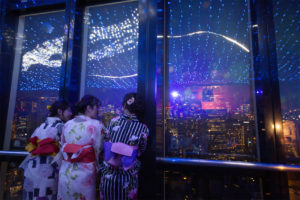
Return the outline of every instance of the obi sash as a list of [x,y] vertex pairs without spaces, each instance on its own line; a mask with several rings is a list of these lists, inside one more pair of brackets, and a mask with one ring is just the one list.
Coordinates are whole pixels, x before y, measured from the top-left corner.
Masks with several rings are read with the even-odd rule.
[[95,156],[95,152],[93,147],[91,146],[93,145],[87,145],[69,144],[65,144],[63,147],[62,153],[65,160],[72,163],[77,162],[88,163],[93,162],[96,160]]
[[122,167],[123,169],[127,171],[128,169],[132,168],[135,162],[137,155],[138,146],[132,146],[119,142],[115,143],[109,142],[105,142],[104,145],[104,160],[108,163],[113,167]]
[[29,141],[28,145],[25,148],[27,151],[33,155],[50,155],[55,156],[59,151],[59,146],[58,142],[51,138],[47,138],[40,140],[39,140],[37,136],[30,138]]

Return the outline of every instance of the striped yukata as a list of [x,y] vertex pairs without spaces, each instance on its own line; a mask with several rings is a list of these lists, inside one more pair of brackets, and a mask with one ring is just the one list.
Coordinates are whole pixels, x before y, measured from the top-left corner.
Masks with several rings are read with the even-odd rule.
[[[140,162],[138,158],[141,154],[146,148],[147,139],[149,131],[146,125],[138,121],[137,117],[134,115],[129,116],[122,114],[124,115],[112,119],[107,130],[105,137],[105,142],[116,143],[123,143],[127,145],[137,147],[137,157],[129,169],[124,169],[124,166],[118,166],[120,167],[113,166],[104,160],[100,168],[102,175],[101,174],[100,193],[100,199],[111,200],[116,200],[137,199],[138,181],[138,172],[141,166]],[[104,149],[105,151],[108,149]]]

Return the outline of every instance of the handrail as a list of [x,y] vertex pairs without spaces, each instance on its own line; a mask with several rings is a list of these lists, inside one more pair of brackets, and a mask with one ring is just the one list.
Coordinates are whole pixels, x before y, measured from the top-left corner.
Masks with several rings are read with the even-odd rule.
[[290,165],[282,164],[262,163],[251,162],[233,161],[225,161],[213,160],[199,159],[179,158],[178,158],[157,157],[156,156],[156,161],[160,163],[169,164],[187,165],[200,166],[204,166],[209,167],[207,166],[220,167],[239,168],[244,169],[265,170],[270,171],[274,171],[295,172],[300,172],[300,165]]
[[15,157],[20,156],[24,156],[24,157],[30,154],[26,151],[0,151],[0,156],[17,156]]
[[[300,172],[300,165],[289,165],[283,164],[261,163],[252,162],[232,161],[210,160],[203,159],[199,159],[179,158],[178,158],[156,157],[156,161],[160,163],[170,164],[187,165],[199,166],[203,166],[210,167],[208,166],[219,167],[225,167],[234,168],[249,169],[260,170],[275,171],[296,172]],[[22,156],[26,157],[25,156],[29,155],[29,153],[25,151],[0,151],[0,156],[17,156],[15,157]]]

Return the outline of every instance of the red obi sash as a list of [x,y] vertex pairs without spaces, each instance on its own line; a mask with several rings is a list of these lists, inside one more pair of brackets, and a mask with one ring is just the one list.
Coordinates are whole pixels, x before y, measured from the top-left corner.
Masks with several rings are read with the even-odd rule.
[[37,136],[34,137],[29,139],[29,144],[24,148],[33,155],[51,155],[55,156],[59,151],[59,149],[58,142],[51,138],[47,138],[40,140],[39,140]]
[[65,160],[72,163],[77,162],[88,163],[96,161],[94,148],[90,145],[85,145],[69,144],[65,144],[63,148],[63,152],[64,160]]

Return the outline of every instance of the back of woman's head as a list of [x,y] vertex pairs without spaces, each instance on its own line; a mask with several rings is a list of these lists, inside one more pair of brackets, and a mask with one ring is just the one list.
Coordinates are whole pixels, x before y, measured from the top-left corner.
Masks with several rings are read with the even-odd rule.
[[139,121],[143,121],[144,113],[144,103],[140,97],[135,93],[129,93],[125,95],[122,102],[122,106],[126,109],[131,113],[136,115],[138,117]]
[[59,115],[58,113],[58,109],[62,110],[62,112],[63,112],[69,108],[70,108],[70,104],[67,101],[63,100],[58,100],[54,102],[49,109],[50,113],[49,115],[50,117],[54,117]]
[[85,95],[85,96],[81,98],[81,99],[76,105],[76,110],[79,114],[80,113],[84,114],[87,108],[87,106],[89,106],[94,107],[95,105],[100,106],[101,104],[100,100],[97,98],[91,95]]

